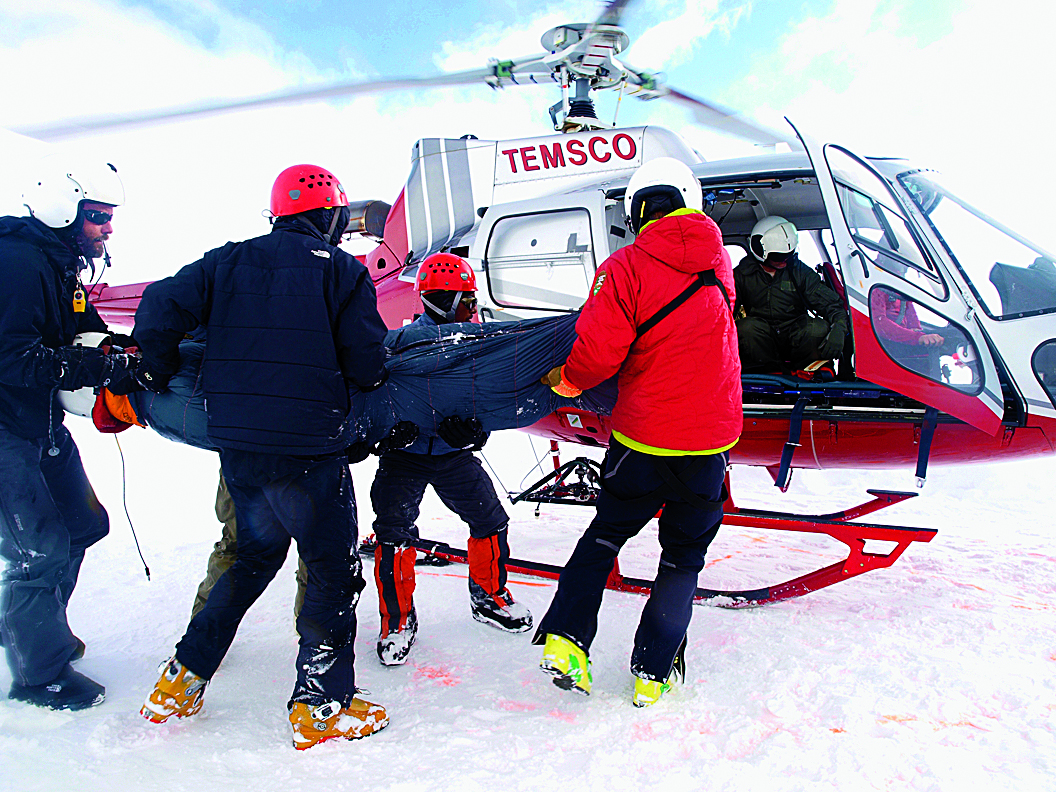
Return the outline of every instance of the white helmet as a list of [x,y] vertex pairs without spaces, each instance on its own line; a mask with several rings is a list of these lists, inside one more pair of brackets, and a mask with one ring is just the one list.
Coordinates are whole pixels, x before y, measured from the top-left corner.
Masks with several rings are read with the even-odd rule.
[[[65,412],[84,417],[91,417],[97,396],[92,386],[87,386],[74,391],[58,391],[58,400]],[[78,334],[74,339],[71,346],[83,346],[97,348],[111,342],[111,338],[107,333],[89,332],[88,333]]]
[[[703,210],[703,198],[700,183],[688,165],[674,158],[660,157],[646,162],[635,171],[628,184],[624,199],[626,216],[632,231],[637,234],[650,213],[671,206],[670,211],[680,208]],[[652,209],[647,208],[646,201],[654,204]]]
[[756,223],[752,230],[750,240],[750,247],[753,254],[759,261],[765,261],[770,253],[789,254],[796,250],[798,242],[798,233],[794,224],[782,217],[776,215],[763,218]]
[[88,201],[117,206],[124,203],[124,188],[115,168],[111,163],[99,162],[71,162],[68,157],[61,154],[52,154],[44,158],[35,166],[29,183],[23,193],[23,201],[31,215],[49,227],[57,229],[68,227],[74,223],[81,201]]

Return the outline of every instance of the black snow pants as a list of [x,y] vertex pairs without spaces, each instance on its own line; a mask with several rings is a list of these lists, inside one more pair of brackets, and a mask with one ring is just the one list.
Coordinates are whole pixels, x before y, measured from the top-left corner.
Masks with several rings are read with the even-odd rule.
[[192,619],[176,650],[176,658],[196,675],[211,679],[231,644],[240,621],[285,562],[292,536],[309,573],[304,603],[296,622],[300,643],[296,666],[297,679],[291,701],[317,706],[334,700],[346,707],[355,695],[353,660],[357,622],[355,608],[364,585],[358,552],[356,506],[350,473],[345,457],[300,462],[300,470],[287,470],[290,458],[279,457],[279,474],[247,473],[238,453],[221,453],[222,472],[236,510],[238,530],[237,560],[216,580],[203,608]]
[[75,586],[86,549],[108,535],[109,519],[86,477],[76,445],[65,426],[55,431],[56,456],[48,453],[51,446],[47,438],[25,440],[0,427],[0,555],[6,563],[0,594],[0,630],[14,681],[23,685],[40,685],[53,681],[67,664],[77,645],[66,619],[66,609]]
[[[722,521],[723,487],[729,452],[700,456],[654,456],[629,449],[613,438],[603,464],[603,482],[597,505],[597,515],[582,536],[560,575],[557,593],[539,625],[534,643],[543,643],[546,634],[561,635],[588,651],[597,632],[597,618],[609,573],[621,548],[663,508],[659,523],[660,561],[653,589],[641,615],[631,658],[631,671],[642,678],[666,681],[690,621],[698,574],[703,567],[707,550]],[[678,488],[672,488],[662,466],[696,497],[689,498]]]

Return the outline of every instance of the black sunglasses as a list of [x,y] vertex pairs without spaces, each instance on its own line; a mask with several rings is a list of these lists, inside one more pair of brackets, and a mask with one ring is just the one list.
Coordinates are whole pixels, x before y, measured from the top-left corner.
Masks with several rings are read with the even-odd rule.
[[85,209],[83,213],[85,219],[92,224],[100,226],[105,225],[112,220],[113,214],[105,212],[99,210]]
[[465,306],[468,310],[472,311],[476,309],[478,302],[476,297],[472,295],[464,297],[460,300],[460,303]]

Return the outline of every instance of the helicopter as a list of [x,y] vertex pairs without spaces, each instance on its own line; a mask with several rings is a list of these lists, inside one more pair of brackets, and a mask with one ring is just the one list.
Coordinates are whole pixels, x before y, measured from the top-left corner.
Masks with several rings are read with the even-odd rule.
[[[618,22],[628,3],[617,0],[595,22],[560,25],[542,35],[544,54],[439,77],[346,84],[124,118],[83,119],[19,132],[44,139],[161,120],[387,89],[480,82],[495,88],[551,82],[560,88],[560,100],[548,108],[554,134],[506,140],[424,138],[416,143],[405,187],[391,204],[367,199],[354,205],[352,232],[377,244],[363,259],[376,285],[380,313],[391,328],[407,322],[420,308],[413,284],[419,263],[441,249],[464,256],[477,273],[481,320],[522,319],[573,312],[585,301],[597,264],[634,239],[626,230],[622,198],[631,174],[641,163],[661,155],[686,162],[701,183],[707,213],[719,224],[733,260],[749,255],[751,229],[760,218],[779,214],[800,229],[800,255],[838,293],[850,317],[851,339],[836,362],[837,380],[817,383],[781,373],[743,376],[745,427],[730,462],[767,468],[780,490],[787,490],[793,469],[914,467],[920,486],[930,464],[959,464],[1053,454],[1056,425],[1056,258],[959,198],[936,173],[904,160],[863,157],[836,143],[818,141],[795,129],[785,135],[665,84],[658,76],[626,66],[619,58],[630,42]],[[849,547],[848,559],[793,581],[750,592],[698,591],[698,597],[740,606],[785,599],[893,563],[913,541],[930,541],[934,531],[851,522],[916,494],[871,490],[872,500],[834,514],[806,515],[740,509],[729,500],[725,523],[828,534]],[[612,127],[598,120],[591,94],[604,90],[628,91],[642,99],[674,101],[692,109],[698,121],[765,146],[763,154],[707,162],[676,133],[656,126]],[[560,464],[557,442],[604,447],[611,431],[608,416],[563,407],[527,430],[552,442],[555,470],[514,500],[591,504],[598,470],[585,458]],[[910,306],[922,325],[943,338],[942,348],[924,358],[889,335],[887,305]],[[92,298],[107,321],[128,325],[144,284],[98,288]],[[649,583],[623,578],[616,568],[610,581],[614,588],[639,591]],[[519,561],[510,568],[554,576],[554,568]],[[431,545],[436,556],[458,560],[458,551]],[[886,552],[868,550],[876,541],[895,545]]]

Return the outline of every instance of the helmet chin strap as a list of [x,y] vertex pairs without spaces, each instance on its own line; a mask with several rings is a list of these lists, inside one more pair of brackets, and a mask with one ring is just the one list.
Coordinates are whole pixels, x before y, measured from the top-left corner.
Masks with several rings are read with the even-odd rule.
[[326,234],[327,241],[332,245],[336,246],[336,242],[334,240],[334,232],[338,223],[341,212],[339,207],[333,207],[333,213],[329,228]]

